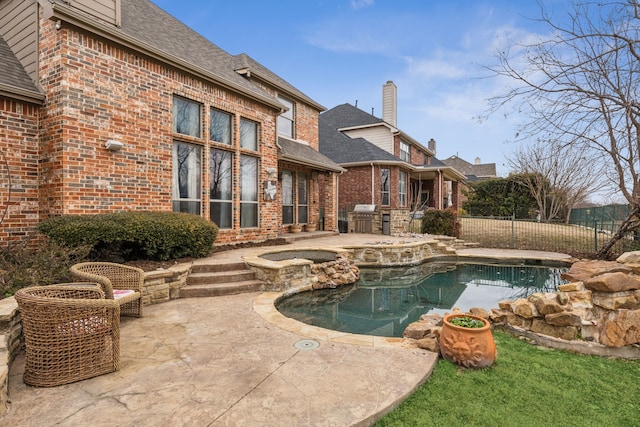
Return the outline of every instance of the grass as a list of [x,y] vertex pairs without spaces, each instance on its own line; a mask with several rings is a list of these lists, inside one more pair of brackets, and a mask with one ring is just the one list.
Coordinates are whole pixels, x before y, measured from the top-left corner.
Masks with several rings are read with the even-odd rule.
[[463,369],[445,360],[440,360],[428,380],[398,408],[377,422],[375,426],[421,426],[499,426],[503,427],[556,426],[636,426],[640,424],[640,361],[616,360],[594,356],[580,355],[539,347],[520,340],[502,332],[493,331],[498,351],[497,361],[490,367],[480,370]]
[[[596,232],[592,229],[558,223],[540,223],[533,221],[510,220],[482,218],[460,217],[462,235],[461,238],[469,242],[478,242],[482,247],[499,248],[509,248],[525,250],[538,250],[559,252],[581,257],[593,255],[609,241],[612,235],[602,232]],[[638,243],[632,239],[621,239],[612,250],[614,256],[636,248]]]

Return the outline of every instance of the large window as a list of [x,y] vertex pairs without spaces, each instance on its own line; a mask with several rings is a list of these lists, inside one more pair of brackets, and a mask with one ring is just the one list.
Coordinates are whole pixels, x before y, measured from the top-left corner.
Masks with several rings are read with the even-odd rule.
[[399,173],[399,207],[403,207],[407,205],[407,172],[401,171]]
[[202,148],[197,145],[174,141],[173,146],[173,167],[172,188],[173,210],[179,212],[186,212],[200,215],[201,211],[201,176],[202,172],[201,167]]
[[201,137],[201,121],[200,104],[178,97],[173,97],[173,132],[179,134],[187,135],[195,137]]
[[381,174],[381,205],[385,206],[389,206],[390,202],[390,170],[385,168],[380,170]]
[[308,179],[306,174],[299,173],[297,182],[298,196],[298,223],[304,224],[308,222]]
[[240,201],[240,224],[241,228],[258,227],[258,159],[254,157],[244,155],[240,157]]
[[240,130],[241,148],[249,149],[254,151],[258,151],[258,123],[244,119],[241,119]]
[[283,171],[282,174],[282,224],[294,224],[294,197],[293,176],[293,172],[289,171]]
[[294,103],[288,99],[281,96],[279,96],[278,99],[282,104],[288,108],[288,110],[282,113],[277,119],[277,125],[278,133],[284,136],[292,138],[294,137]]
[[232,205],[232,198],[233,154],[227,151],[212,149],[210,153],[210,220],[217,224],[220,229],[232,228],[233,224]]
[[230,145],[232,144],[232,117],[230,114],[217,110],[212,109],[210,113],[210,140],[213,141]]

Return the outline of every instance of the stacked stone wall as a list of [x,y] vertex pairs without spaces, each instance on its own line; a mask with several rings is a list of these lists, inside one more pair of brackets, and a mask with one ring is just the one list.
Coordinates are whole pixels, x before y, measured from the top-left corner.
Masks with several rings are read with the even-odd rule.
[[640,344],[640,252],[624,253],[617,261],[583,261],[574,263],[570,269],[563,277],[571,282],[558,286],[558,292],[550,293],[538,293],[513,301],[504,301],[499,304],[499,308],[491,310],[491,318],[495,324],[503,324],[539,334],[570,341],[579,340],[616,348]]

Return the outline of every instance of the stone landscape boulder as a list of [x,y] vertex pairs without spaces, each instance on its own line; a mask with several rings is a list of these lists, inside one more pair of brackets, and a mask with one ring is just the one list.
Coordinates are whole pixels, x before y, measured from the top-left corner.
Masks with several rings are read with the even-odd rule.
[[582,340],[616,348],[640,344],[640,273],[640,252],[625,253],[615,261],[582,261],[574,263],[568,272],[563,274],[563,278],[572,282],[559,286],[556,293],[538,293],[513,301],[504,301],[499,303],[499,309],[491,309],[491,319],[495,324],[506,325],[542,335],[569,341]]
[[315,275],[312,285],[312,289],[318,289],[335,288],[341,286],[352,284],[358,281],[360,276],[360,270],[350,259],[343,255],[338,255],[335,261],[331,261],[313,264],[311,268],[312,275]]

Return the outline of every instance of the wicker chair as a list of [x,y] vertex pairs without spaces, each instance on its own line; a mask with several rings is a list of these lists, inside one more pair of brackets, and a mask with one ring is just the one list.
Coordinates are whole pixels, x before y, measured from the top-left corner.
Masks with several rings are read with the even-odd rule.
[[85,282],[29,287],[18,290],[15,295],[21,317],[26,353],[25,367],[23,379],[26,384],[34,386],[49,387],[78,381],[119,370],[120,366],[120,307],[115,301],[107,299],[97,283],[89,284]]
[[142,289],[144,280],[144,271],[138,268],[115,263],[103,262],[85,262],[73,265],[70,269],[71,274],[75,279],[83,281],[96,282],[101,284],[107,299],[114,299],[120,306],[121,315],[126,316],[143,317]]

